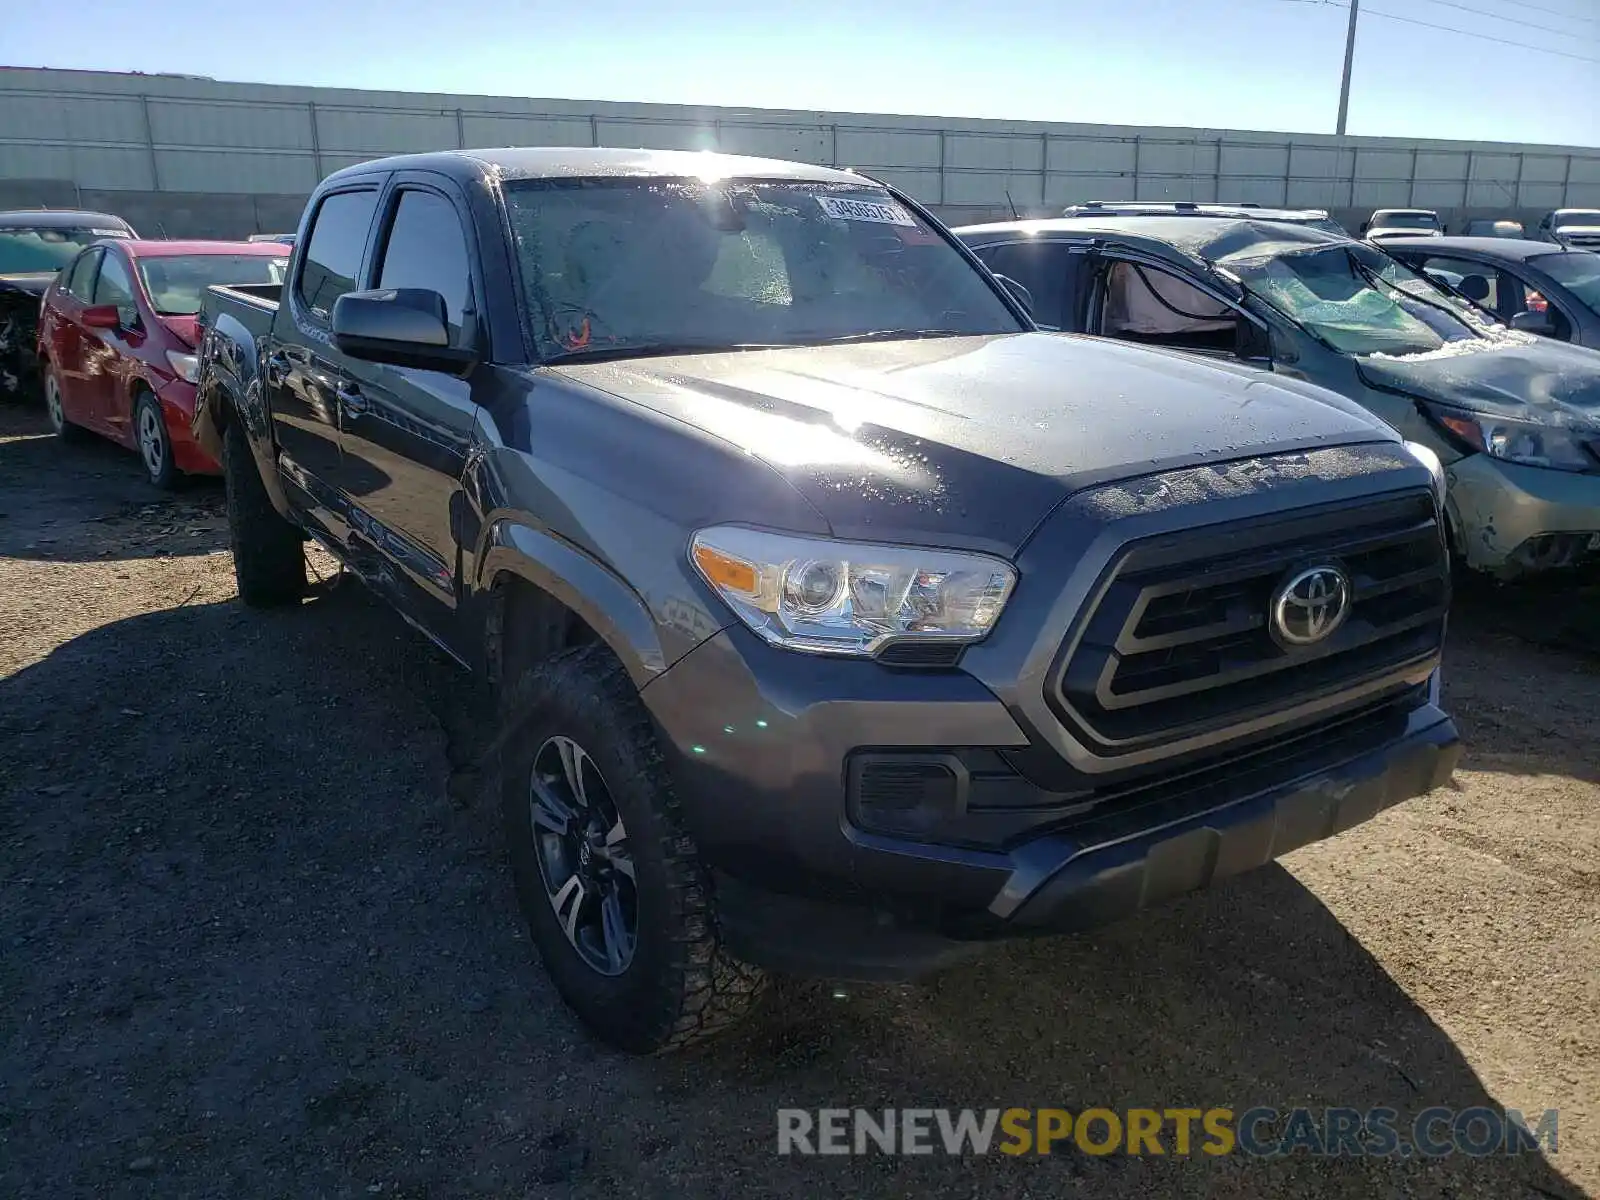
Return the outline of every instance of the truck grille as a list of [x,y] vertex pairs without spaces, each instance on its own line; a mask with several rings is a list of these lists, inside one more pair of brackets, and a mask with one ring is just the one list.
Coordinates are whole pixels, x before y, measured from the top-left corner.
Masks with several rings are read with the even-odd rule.
[[[1416,684],[1416,666],[1436,659],[1442,643],[1449,592],[1448,560],[1432,497],[1425,491],[1308,511],[1269,521],[1205,529],[1130,544],[1102,578],[1099,597],[1069,654],[1060,659],[1046,693],[1059,717],[1099,752],[1116,754],[1292,708],[1299,703],[1350,690],[1353,702],[1374,700],[1373,688],[1390,679],[1396,689]],[[1301,568],[1337,565],[1349,580],[1348,617],[1329,637],[1310,646],[1284,645],[1269,628],[1269,612],[1278,589]]]

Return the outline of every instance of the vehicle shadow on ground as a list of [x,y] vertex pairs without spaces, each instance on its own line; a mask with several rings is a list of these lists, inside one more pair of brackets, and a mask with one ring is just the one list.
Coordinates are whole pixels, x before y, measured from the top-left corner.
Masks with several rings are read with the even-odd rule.
[[287,612],[247,613],[235,601],[167,610],[100,627],[0,682],[0,845],[7,847],[0,910],[0,1079],[0,1194],[275,1196],[373,1191],[402,1196],[539,1194],[810,1197],[827,1188],[853,1195],[1065,1194],[1504,1197],[1580,1195],[1545,1156],[1392,1160],[1094,1157],[1063,1147],[1047,1158],[796,1160],[775,1155],[777,1107],[1197,1107],[1390,1106],[1407,1121],[1430,1105],[1500,1109],[1451,1040],[1307,889],[1277,866],[1090,936],[1009,945],[924,985],[844,988],[783,982],[747,1026],[723,1042],[673,1060],[628,1060],[595,1046],[560,1005],[527,944],[505,874],[497,811],[473,784],[482,698],[358,585],[341,582]]
[[83,561],[209,554],[228,545],[221,479],[210,477],[181,477],[176,491],[162,492],[146,482],[137,456],[97,436],[66,445],[50,434],[42,414],[11,410],[0,424],[0,556],[45,561]]

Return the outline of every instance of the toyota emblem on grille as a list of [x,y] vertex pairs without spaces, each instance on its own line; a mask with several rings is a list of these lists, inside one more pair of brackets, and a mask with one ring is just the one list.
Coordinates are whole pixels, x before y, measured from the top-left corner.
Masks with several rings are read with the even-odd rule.
[[1341,569],[1332,565],[1320,565],[1303,570],[1286,580],[1273,595],[1270,612],[1270,627],[1274,638],[1284,645],[1297,647],[1316,644],[1331,636],[1345,621],[1350,609],[1350,591],[1347,577]]

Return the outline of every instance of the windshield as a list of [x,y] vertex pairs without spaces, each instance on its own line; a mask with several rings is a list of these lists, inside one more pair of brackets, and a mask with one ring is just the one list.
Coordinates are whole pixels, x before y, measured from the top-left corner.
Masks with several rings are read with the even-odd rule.
[[9,226],[0,229],[0,274],[19,274],[55,271],[66,265],[86,246],[107,237],[127,237],[125,233],[108,229],[43,227],[39,228]]
[[138,259],[138,270],[153,307],[158,314],[166,316],[184,316],[198,313],[205,288],[211,285],[224,285],[281,283],[285,275],[288,256],[207,254],[148,257]]
[[1528,260],[1529,266],[1542,271],[1560,283],[1592,311],[1600,315],[1600,255],[1587,252],[1577,252],[1536,256]]
[[938,232],[873,184],[635,179],[538,180],[507,185],[506,196],[531,326],[541,358],[722,349],[753,345],[798,345],[859,338],[1019,332],[1019,323],[983,276]]
[[1600,225],[1600,210],[1569,210],[1560,213],[1555,217],[1554,224],[1557,229],[1563,229],[1573,227],[1583,227]]
[[1469,308],[1386,255],[1358,243],[1341,243],[1228,265],[1248,289],[1337,350],[1359,356],[1377,353],[1396,355],[1433,351],[1449,343],[1481,338],[1491,326]]
[[1430,230],[1439,228],[1438,218],[1430,213],[1380,212],[1373,217],[1372,227],[1393,229],[1397,228]]

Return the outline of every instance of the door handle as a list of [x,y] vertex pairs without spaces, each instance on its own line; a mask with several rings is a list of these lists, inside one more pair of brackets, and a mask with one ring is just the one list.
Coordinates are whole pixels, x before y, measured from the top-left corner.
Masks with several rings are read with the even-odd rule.
[[337,397],[344,411],[350,416],[354,417],[359,416],[368,411],[369,403],[366,397],[353,385],[342,385],[336,389]]

